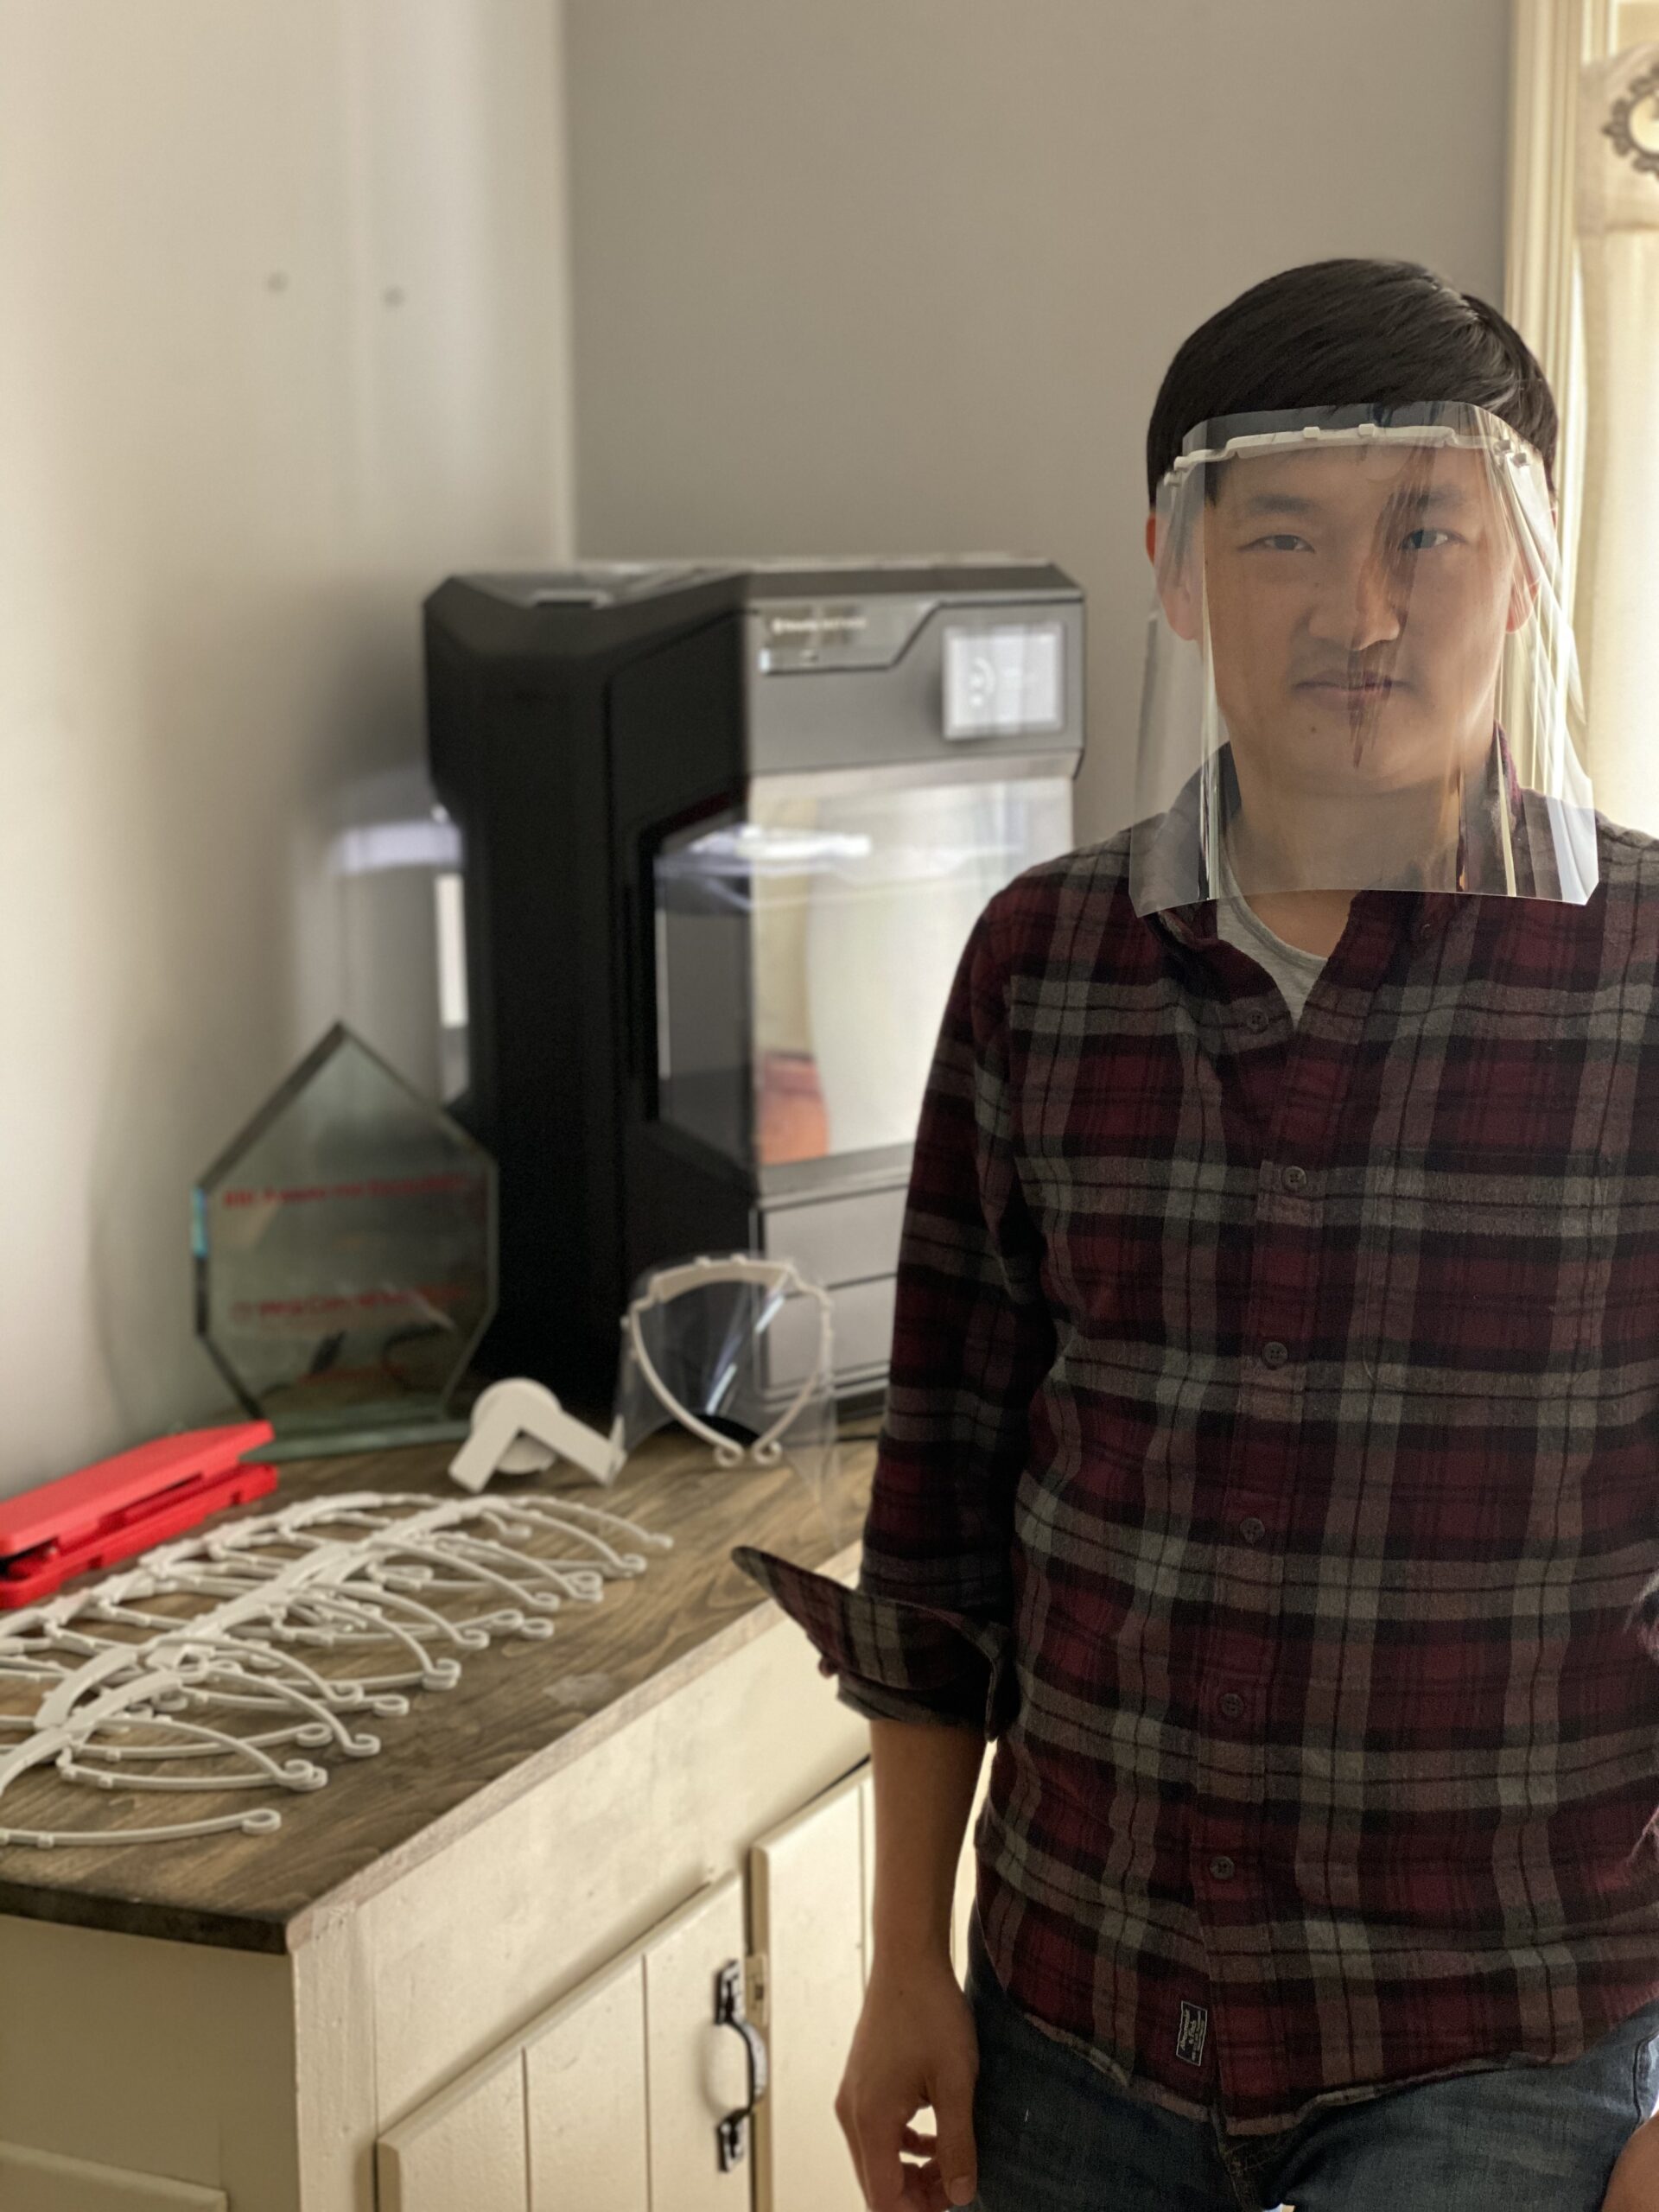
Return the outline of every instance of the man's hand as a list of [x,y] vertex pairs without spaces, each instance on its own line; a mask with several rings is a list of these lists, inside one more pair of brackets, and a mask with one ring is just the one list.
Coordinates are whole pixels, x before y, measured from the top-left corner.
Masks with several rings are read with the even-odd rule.
[[[971,2108],[978,2062],[972,2015],[945,1954],[928,1952],[900,1963],[878,1963],[873,1971],[836,2106],[867,2204],[881,2212],[937,2212],[972,2201],[977,2178]],[[933,2109],[937,2135],[920,2134],[910,2124],[918,2112],[929,2105]]]
[[1659,2116],[1642,2123],[1630,2139],[1613,2169],[1600,2212],[1659,2212]]

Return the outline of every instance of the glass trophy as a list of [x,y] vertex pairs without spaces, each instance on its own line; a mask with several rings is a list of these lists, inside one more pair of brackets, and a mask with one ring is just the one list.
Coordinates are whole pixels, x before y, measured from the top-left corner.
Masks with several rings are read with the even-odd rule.
[[274,1425],[277,1443],[265,1458],[294,1458],[458,1439],[467,1431],[451,1403],[494,1308],[497,1282],[495,1163],[477,1141],[346,1028],[334,1027],[200,1179],[192,1195],[197,1333],[245,1408]]

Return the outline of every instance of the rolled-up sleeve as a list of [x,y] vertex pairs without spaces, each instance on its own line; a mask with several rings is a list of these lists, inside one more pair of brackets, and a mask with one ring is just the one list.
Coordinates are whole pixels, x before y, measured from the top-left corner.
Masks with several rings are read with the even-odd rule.
[[1001,943],[1019,884],[993,899],[969,936],[949,996],[920,1114],[900,1246],[889,1384],[856,1590],[758,1550],[741,1548],[733,1557],[808,1632],[846,1702],[868,1716],[964,1726],[996,1736],[1013,1711],[1014,1497],[1027,1450],[1030,1402],[1055,1357],[1053,1323],[1041,1287],[1041,1241],[1016,1172],[1014,1104],[1019,1075],[1009,1046],[1009,969]]

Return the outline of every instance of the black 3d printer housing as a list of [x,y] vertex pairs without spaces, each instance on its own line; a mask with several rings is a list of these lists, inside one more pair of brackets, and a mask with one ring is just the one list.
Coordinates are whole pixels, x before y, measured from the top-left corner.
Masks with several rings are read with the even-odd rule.
[[[745,877],[746,853],[814,849],[814,834],[775,825],[823,820],[826,866],[869,876],[895,917],[885,951],[842,963],[837,993],[880,995],[906,961],[931,871],[950,884],[963,821],[977,822],[973,900],[1071,840],[1070,790],[1083,747],[1084,610],[1079,588],[1055,566],[1001,558],[838,565],[594,567],[565,573],[460,576],[444,582],[424,608],[430,760],[435,791],[462,837],[470,1086],[455,1109],[499,1162],[501,1299],[482,1363],[543,1380],[574,1405],[607,1406],[615,1375],[620,1316],[644,1270],[690,1255],[748,1249],[789,1258],[833,1295],[836,1388],[849,1397],[880,1389],[889,1355],[894,1270],[917,1102],[908,1092],[885,1122],[866,1105],[849,1148],[796,1133],[771,1160],[761,1139],[774,1063],[811,1089],[810,1055],[756,1059],[756,929],[765,887]],[[949,974],[940,974],[916,1025],[936,1032]],[[971,920],[951,909],[952,965]],[[815,1127],[826,1110],[809,1097],[796,1118]],[[931,810],[945,821],[929,850]]]

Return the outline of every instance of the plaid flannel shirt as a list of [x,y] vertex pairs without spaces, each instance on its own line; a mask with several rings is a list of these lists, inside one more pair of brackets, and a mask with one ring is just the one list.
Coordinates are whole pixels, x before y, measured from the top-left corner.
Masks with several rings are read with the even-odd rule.
[[1600,886],[1586,906],[1404,892],[1362,893],[1297,1027],[1262,969],[1216,936],[1212,904],[1142,920],[1128,900],[1127,836],[1027,872],[991,901],[954,982],[921,1118],[901,1250],[891,1382],[856,1592],[753,1550],[739,1560],[809,1631],[846,1700],[868,1715],[968,1726],[996,1741],[988,1799],[976,1828],[979,1923],[997,1979],[1027,2017],[1138,2094],[1244,2136],[1411,2081],[1503,2063],[1567,2060],[1659,1993],[1659,845],[1599,823]]

